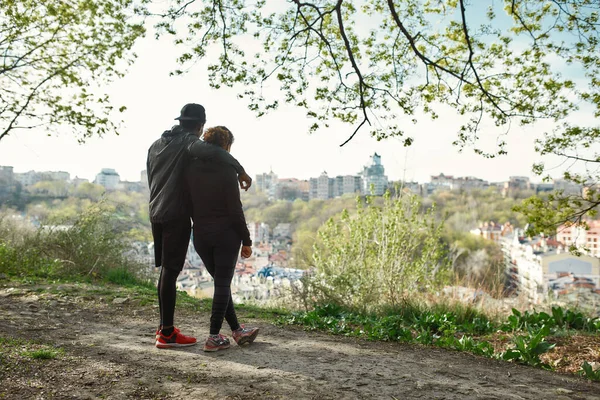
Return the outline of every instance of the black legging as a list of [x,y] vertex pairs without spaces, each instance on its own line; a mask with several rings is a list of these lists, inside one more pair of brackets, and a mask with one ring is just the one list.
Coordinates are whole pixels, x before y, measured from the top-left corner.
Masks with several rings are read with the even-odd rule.
[[212,308],[212,312],[210,320],[210,334],[219,334],[224,319],[227,321],[231,329],[235,330],[240,327],[237,318],[231,296],[231,282],[233,277],[241,243],[241,240],[238,233],[231,228],[217,234],[198,234],[194,233],[194,245],[207,270],[214,280],[214,291]]
[[176,281],[180,271],[162,267],[161,272],[157,287],[158,291],[159,307],[160,313],[161,327],[164,326],[169,327],[174,325],[174,313],[176,302]]

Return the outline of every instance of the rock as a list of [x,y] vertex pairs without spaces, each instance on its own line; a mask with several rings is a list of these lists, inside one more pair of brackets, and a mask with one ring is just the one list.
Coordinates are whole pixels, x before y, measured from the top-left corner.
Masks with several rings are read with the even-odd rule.
[[0,280],[4,280],[8,279],[8,276],[6,274],[2,273],[0,273]]
[[566,389],[562,388],[558,388],[554,391],[558,394],[570,394],[574,392],[571,390]]
[[40,300],[39,296],[35,295],[33,295],[25,298],[24,300],[29,303],[38,302]]
[[114,298],[112,302],[114,304],[123,304],[129,301],[129,299],[127,298]]

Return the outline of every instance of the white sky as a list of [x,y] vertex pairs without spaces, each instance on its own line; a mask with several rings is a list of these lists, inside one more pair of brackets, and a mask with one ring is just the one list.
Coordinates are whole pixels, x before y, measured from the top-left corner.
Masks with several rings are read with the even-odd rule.
[[[453,111],[442,111],[439,120],[431,121],[423,116],[417,126],[407,122],[407,133],[416,139],[410,149],[405,149],[399,140],[394,139],[378,142],[363,131],[344,147],[338,147],[353,131],[353,126],[332,122],[330,129],[309,135],[308,128],[313,122],[305,117],[305,111],[287,106],[259,119],[247,109],[245,101],[236,99],[236,91],[229,89],[213,90],[208,87],[206,70],[201,64],[184,77],[169,77],[169,71],[175,68],[176,51],[168,38],[157,43],[150,34],[135,46],[139,57],[125,78],[114,83],[110,89],[114,106],[126,105],[128,109],[124,114],[125,122],[121,135],[90,139],[83,145],[78,144],[74,137],[67,135],[48,137],[42,132],[28,131],[17,131],[0,142],[0,165],[14,166],[16,172],[54,170],[68,171],[72,178],[78,176],[92,180],[101,168],[115,168],[123,180],[139,180],[141,170],[145,169],[147,150],[150,145],[163,131],[176,123],[175,119],[184,103],[195,102],[205,105],[207,112],[207,126],[224,125],[231,129],[237,139],[231,151],[251,175],[272,170],[280,177],[293,177],[304,179],[318,176],[324,169],[331,176],[358,173],[374,152],[379,153],[389,179],[396,180],[404,178],[424,182],[441,172],[448,175],[477,177],[492,181],[502,181],[513,175],[532,176],[531,164],[540,160],[533,147],[534,139],[552,126],[539,124],[525,128],[513,127],[508,138],[508,155],[495,159],[486,159],[467,149],[461,154],[452,144],[461,121]],[[493,143],[497,134],[492,130],[487,140]],[[561,170],[557,169],[554,175],[558,177]],[[559,164],[556,158],[549,163]]]

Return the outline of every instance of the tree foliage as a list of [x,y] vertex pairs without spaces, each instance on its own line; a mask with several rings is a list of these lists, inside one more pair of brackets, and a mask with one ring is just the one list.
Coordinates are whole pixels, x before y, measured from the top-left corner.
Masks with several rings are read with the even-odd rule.
[[[536,149],[541,155],[554,154],[583,166],[577,172],[569,171],[564,178],[592,185],[600,179],[595,167],[600,160],[596,151],[600,129],[594,120],[572,116],[579,110],[600,117],[600,21],[600,3],[595,0],[470,0],[290,0],[276,4],[262,0],[172,0],[168,4],[149,8],[144,12],[161,17],[157,25],[159,34],[173,35],[176,44],[181,46],[178,74],[186,73],[197,60],[209,59],[208,78],[214,88],[225,86],[240,88],[239,97],[247,100],[250,108],[260,115],[277,108],[282,101],[301,107],[313,121],[311,131],[328,127],[331,120],[336,119],[351,124],[348,141],[361,130],[366,130],[378,140],[398,136],[409,146],[418,134],[410,125],[425,115],[436,119],[441,109],[453,109],[462,119],[454,144],[473,147],[476,153],[489,157],[506,153],[507,135],[512,125],[531,125],[540,120],[552,120],[556,128],[537,142]],[[600,194],[596,192],[586,198],[572,199],[557,192],[555,200],[523,209],[532,220],[544,218],[554,221],[585,216],[600,203]],[[488,149],[482,140],[483,126],[496,126],[497,146]],[[543,164],[536,164],[533,169],[542,175],[546,168]]]
[[[312,129],[321,128],[332,117],[353,125],[356,132],[366,126],[377,139],[404,135],[406,145],[413,141],[401,127],[418,112],[436,118],[439,104],[450,106],[465,117],[456,144],[467,145],[477,141],[481,123],[486,120],[506,129],[512,123],[529,124],[539,119],[562,120],[582,102],[590,103],[599,111],[597,71],[600,66],[598,46],[598,13],[600,6],[595,0],[515,0],[470,2],[466,0],[319,0],[309,1],[291,0],[275,5],[263,0],[172,0],[166,9],[154,7],[146,11],[162,17],[157,26],[161,32],[174,35],[176,44],[182,45],[180,74],[192,64],[205,57],[210,59],[209,76],[212,87],[233,86],[244,88],[240,96],[249,99],[250,108],[261,114],[278,106],[280,100],[306,108],[308,117],[315,119]],[[271,80],[283,94],[283,99],[270,97],[263,89]],[[501,139],[497,150],[488,154],[503,153],[505,142]],[[568,65],[568,74],[560,74],[563,63]],[[574,75],[588,85],[575,85]]]
[[37,128],[52,132],[69,126],[80,140],[98,134],[114,131],[117,127],[110,116],[114,108],[106,94],[100,94],[99,86],[123,75],[126,66],[133,61],[134,55],[131,50],[135,40],[144,34],[144,28],[132,18],[134,0],[106,0],[101,2],[84,0],[0,0],[0,136],[0,140],[16,130]]

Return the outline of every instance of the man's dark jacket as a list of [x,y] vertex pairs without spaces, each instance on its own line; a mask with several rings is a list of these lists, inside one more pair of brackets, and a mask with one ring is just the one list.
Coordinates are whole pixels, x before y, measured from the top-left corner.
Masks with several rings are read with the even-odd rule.
[[191,217],[192,213],[191,201],[185,184],[184,171],[192,158],[211,160],[231,165],[239,175],[244,173],[244,169],[230,153],[220,147],[203,142],[192,132],[180,126],[176,126],[169,130],[165,131],[160,138],[152,144],[148,152],[147,165],[148,180],[150,191],[149,214],[151,223],[159,223]]

